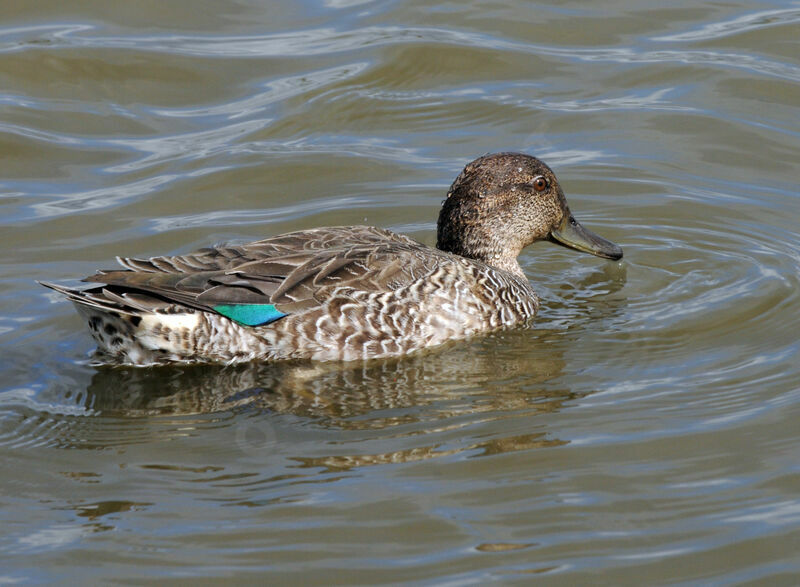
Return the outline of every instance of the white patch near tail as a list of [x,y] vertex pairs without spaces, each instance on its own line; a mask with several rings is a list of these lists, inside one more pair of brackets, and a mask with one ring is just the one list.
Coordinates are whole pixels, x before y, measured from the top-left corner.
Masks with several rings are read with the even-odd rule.
[[193,312],[191,313],[169,314],[146,314],[141,316],[141,321],[137,329],[137,339],[142,346],[154,350],[162,349],[168,352],[180,355],[185,354],[187,350],[183,342],[188,335],[200,326],[201,312]]

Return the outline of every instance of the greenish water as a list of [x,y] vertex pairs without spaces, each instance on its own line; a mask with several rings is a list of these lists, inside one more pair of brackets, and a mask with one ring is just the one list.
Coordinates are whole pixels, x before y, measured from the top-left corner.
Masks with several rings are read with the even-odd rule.
[[[800,581],[800,343],[800,206],[797,165],[800,148],[800,8],[794,3],[525,3],[328,0],[319,2],[44,2],[0,5],[0,425],[0,583],[291,582],[309,584],[447,583],[650,584],[696,583],[793,585]],[[114,265],[114,257],[178,253],[227,239],[253,239],[318,225],[374,223],[434,244],[437,207],[462,165],[485,152],[518,149],[539,156],[553,167],[579,220],[626,250],[622,263],[609,262],[542,243],[525,250],[520,262],[544,301],[534,327],[497,334],[398,360],[346,366],[295,364],[149,369],[96,369],[89,364],[92,340],[72,308],[33,280],[68,281]]]

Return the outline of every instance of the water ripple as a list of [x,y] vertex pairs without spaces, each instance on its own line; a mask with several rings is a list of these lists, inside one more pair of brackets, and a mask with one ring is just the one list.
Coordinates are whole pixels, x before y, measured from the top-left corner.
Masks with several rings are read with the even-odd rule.
[[271,124],[272,119],[263,118],[215,127],[209,130],[179,134],[141,138],[125,138],[109,139],[105,141],[108,145],[146,154],[145,156],[130,162],[107,167],[103,170],[110,173],[125,173],[145,169],[154,165],[161,164],[177,159],[185,161],[207,159],[224,153],[229,155],[248,148],[240,144],[236,147],[231,146],[245,137],[265,128]]
[[20,31],[33,33],[48,32],[25,43],[18,41],[0,46],[0,53],[31,49],[98,48],[167,53],[199,57],[234,58],[259,58],[311,56],[363,50],[373,47],[398,44],[420,44],[447,45],[541,55],[586,61],[621,63],[678,63],[729,67],[794,81],[800,81],[800,66],[742,53],[688,50],[671,50],[649,51],[633,47],[597,48],[592,49],[559,47],[511,41],[485,34],[460,30],[425,27],[372,26],[343,31],[327,27],[267,35],[239,36],[195,36],[173,35],[123,36],[82,35],[96,28],[90,25],[72,25],[61,28],[53,27],[22,29],[12,29],[15,34],[4,35],[0,30],[0,37],[19,35]]
[[653,37],[653,40],[673,42],[682,41],[698,41],[714,39],[776,26],[783,26],[800,22],[800,8],[789,8],[761,11],[747,14],[725,21],[709,23],[694,30],[675,34]]
[[357,62],[341,66],[316,71],[306,72],[300,75],[287,77],[267,82],[261,86],[262,90],[253,92],[245,98],[224,103],[192,108],[174,108],[170,109],[160,108],[152,110],[155,114],[171,117],[196,117],[223,116],[229,119],[253,116],[266,110],[268,106],[283,100],[308,93],[319,88],[354,77],[363,72],[369,65],[364,62]]
[[219,169],[211,167],[179,173],[153,175],[143,179],[92,190],[83,190],[71,193],[63,191],[57,194],[53,194],[50,201],[36,203],[30,206],[37,216],[43,218],[101,209],[118,206],[154,192],[166,185],[179,180],[191,177],[198,177],[215,172]]

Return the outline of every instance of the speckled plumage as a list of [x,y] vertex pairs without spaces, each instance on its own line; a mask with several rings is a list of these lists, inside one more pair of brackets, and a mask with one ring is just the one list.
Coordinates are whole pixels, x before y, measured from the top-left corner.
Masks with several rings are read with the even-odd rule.
[[[141,365],[168,362],[234,362],[299,358],[319,360],[351,360],[395,356],[484,332],[517,325],[532,319],[538,308],[538,298],[515,260],[521,249],[537,239],[554,238],[573,247],[577,246],[557,236],[572,217],[552,171],[538,159],[522,154],[504,153],[483,157],[469,164],[452,185],[439,217],[437,250],[385,229],[363,226],[315,228],[286,234],[243,245],[224,245],[183,255],[138,259],[118,258],[123,270],[102,271],[86,279],[103,285],[83,291],[45,283],[70,298],[87,321],[101,353],[111,361]],[[268,303],[276,309],[270,323],[248,327],[224,316],[233,306]],[[605,249],[593,253],[618,259],[622,250]],[[615,246],[585,231],[603,245]]]

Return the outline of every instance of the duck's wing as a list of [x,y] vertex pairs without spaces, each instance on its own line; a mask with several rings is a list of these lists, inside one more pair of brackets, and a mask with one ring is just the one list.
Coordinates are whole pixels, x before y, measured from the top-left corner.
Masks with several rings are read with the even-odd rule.
[[119,304],[127,298],[141,303],[142,294],[156,297],[165,302],[218,313],[249,325],[265,324],[285,315],[319,306],[337,289],[343,287],[355,292],[373,292],[392,291],[425,275],[441,260],[439,252],[401,235],[367,227],[314,229],[288,234],[244,245],[207,248],[192,254],[148,259],[122,259],[125,270],[102,271],[85,280],[105,284],[104,293]]
[[288,233],[241,245],[225,244],[201,249],[189,254],[170,256],[159,256],[145,259],[117,257],[118,262],[128,269],[139,272],[187,273],[201,271],[229,270],[251,261],[272,259],[347,247],[393,244],[403,244],[413,246],[421,246],[418,242],[403,235],[379,228],[368,226],[339,226],[316,228]]

